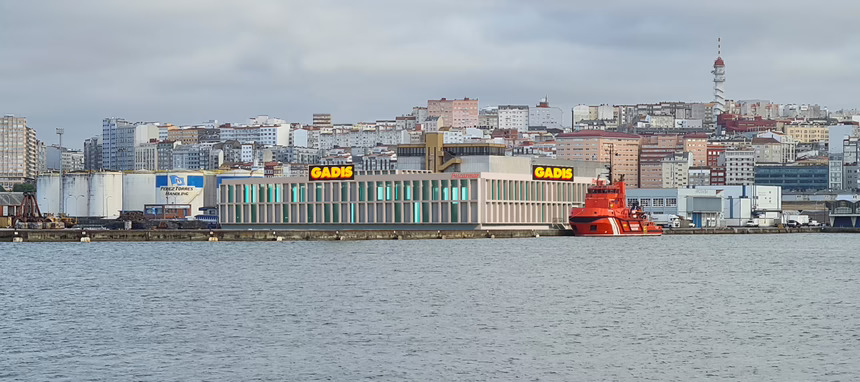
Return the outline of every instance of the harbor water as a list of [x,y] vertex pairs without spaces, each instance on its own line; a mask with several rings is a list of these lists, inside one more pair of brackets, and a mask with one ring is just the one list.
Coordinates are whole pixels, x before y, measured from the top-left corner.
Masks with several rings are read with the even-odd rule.
[[1,243],[0,252],[0,380],[112,381],[363,380],[381,381],[526,380],[758,380],[762,381],[860,380],[860,236],[849,234],[795,234],[791,235],[714,235],[614,238],[561,237],[518,239],[215,243]]

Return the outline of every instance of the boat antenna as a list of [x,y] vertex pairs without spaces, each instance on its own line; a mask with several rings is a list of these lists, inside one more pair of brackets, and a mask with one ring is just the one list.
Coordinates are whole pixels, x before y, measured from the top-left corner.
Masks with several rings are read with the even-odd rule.
[[608,182],[609,184],[613,183],[612,169],[614,152],[614,144],[609,144],[609,157],[610,155],[609,161]]

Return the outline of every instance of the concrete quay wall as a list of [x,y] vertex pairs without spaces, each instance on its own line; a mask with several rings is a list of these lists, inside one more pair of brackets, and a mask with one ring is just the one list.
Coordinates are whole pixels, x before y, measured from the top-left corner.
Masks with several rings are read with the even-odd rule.
[[404,240],[427,239],[466,239],[489,238],[521,238],[547,236],[570,236],[570,232],[565,230],[466,230],[462,231],[412,230],[404,231],[378,230],[328,231],[310,230],[306,231],[286,230],[124,230],[68,230],[0,230],[0,241],[5,242],[17,241],[28,242],[79,242],[83,239],[95,242],[180,241],[295,241],[314,240],[318,241],[335,240]]
[[[93,242],[196,241],[200,242],[213,241],[317,241],[350,240],[401,240],[446,239],[511,238],[543,237],[552,236],[572,236],[569,230],[468,230],[448,231],[426,230],[349,230],[345,231],[317,230],[127,230],[85,230],[68,229],[64,230],[0,230],[0,242],[79,242],[83,239]],[[756,227],[738,227],[734,228],[692,228],[686,229],[678,228],[664,230],[664,235],[752,234],[813,233],[819,232],[832,233],[860,233],[860,228],[805,227],[799,228]]]

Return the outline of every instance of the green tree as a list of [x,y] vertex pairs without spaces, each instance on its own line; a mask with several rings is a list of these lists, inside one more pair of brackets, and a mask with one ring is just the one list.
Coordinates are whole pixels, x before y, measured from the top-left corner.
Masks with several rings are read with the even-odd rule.
[[0,186],[0,192],[6,192],[5,188],[1,185]]
[[30,184],[25,183],[21,184],[15,184],[12,191],[15,192],[35,192],[36,188],[34,184]]

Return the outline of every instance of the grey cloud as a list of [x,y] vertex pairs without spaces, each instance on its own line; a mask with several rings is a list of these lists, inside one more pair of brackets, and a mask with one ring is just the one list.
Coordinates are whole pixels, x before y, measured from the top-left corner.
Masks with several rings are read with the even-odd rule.
[[67,141],[77,142],[99,132],[102,117],[119,116],[134,120],[160,120],[183,124],[205,120],[240,121],[255,114],[266,113],[299,122],[309,122],[312,112],[332,112],[336,122],[388,119],[436,97],[478,97],[483,104],[532,104],[546,94],[552,103],[567,109],[578,103],[626,103],[668,100],[708,101],[711,94],[710,68],[716,55],[715,38],[723,36],[729,98],[764,98],[779,102],[811,102],[835,108],[855,106],[851,87],[857,82],[858,32],[851,26],[860,4],[849,0],[813,4],[797,1],[591,1],[511,0],[407,2],[401,1],[158,0],[142,1],[81,0],[77,1],[8,1],[0,3],[0,53],[0,112],[27,116],[42,138],[53,143],[53,127],[67,127]]

